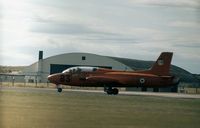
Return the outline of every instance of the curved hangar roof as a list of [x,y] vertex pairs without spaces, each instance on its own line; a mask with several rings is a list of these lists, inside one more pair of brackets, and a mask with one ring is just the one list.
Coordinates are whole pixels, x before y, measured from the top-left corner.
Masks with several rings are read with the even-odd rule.
[[[58,69],[57,66],[61,67],[60,68],[60,70],[55,72],[61,72],[67,68],[74,66],[90,66],[103,67],[115,69],[124,70],[136,70],[149,69],[152,65],[155,62],[151,61],[147,61],[131,59],[114,57],[104,56],[88,53],[65,53],[67,54],[63,54],[52,56],[42,60],[41,71],[44,75],[45,74],[55,73],[51,70]],[[179,67],[172,65],[171,69],[171,73],[180,77],[182,82],[198,82],[197,78],[195,78],[192,74],[185,70]],[[38,69],[39,63],[37,62],[28,67],[28,68],[35,71]]]
[[[65,53],[67,54],[63,54],[49,57],[45,59],[43,59],[42,66],[42,70],[46,72],[47,72],[53,68],[57,66],[64,69],[74,66],[92,66],[108,68],[124,70],[133,70],[130,67],[116,60],[109,57],[97,55],[96,54],[84,53]],[[50,73],[54,73],[52,72],[50,71]]]

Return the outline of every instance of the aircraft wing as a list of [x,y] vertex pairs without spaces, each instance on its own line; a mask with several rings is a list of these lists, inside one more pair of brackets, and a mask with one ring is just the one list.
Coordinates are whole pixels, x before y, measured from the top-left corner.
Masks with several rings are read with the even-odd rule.
[[99,83],[108,84],[121,84],[121,82],[116,79],[115,79],[111,77],[97,76],[89,76],[91,77],[86,77],[86,80]]

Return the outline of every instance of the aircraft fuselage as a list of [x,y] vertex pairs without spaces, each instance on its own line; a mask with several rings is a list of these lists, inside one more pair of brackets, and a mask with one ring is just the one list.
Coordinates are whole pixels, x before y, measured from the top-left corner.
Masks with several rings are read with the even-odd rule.
[[[169,73],[171,61],[173,53],[169,52],[163,52],[159,57],[152,67],[151,69],[142,71],[124,71],[108,69],[96,67],[73,67],[65,70],[61,73],[59,73],[53,74],[48,76],[48,80],[52,83],[59,85],[81,86],[88,87],[107,87],[108,89],[107,93],[110,94],[118,94],[118,89],[112,89],[112,87],[145,87],[156,88],[172,86],[177,85],[179,82],[179,78],[173,76]],[[60,92],[63,89],[59,89]]]

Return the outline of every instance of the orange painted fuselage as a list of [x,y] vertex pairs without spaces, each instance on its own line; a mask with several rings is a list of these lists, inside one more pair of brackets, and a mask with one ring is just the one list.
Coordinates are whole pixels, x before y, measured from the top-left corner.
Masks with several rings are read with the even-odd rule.
[[76,86],[96,87],[110,86],[115,87],[164,87],[176,85],[178,81],[176,80],[178,79],[173,76],[160,76],[152,74],[148,74],[144,72],[121,71],[120,71],[108,69],[102,69],[100,68],[93,72],[68,73],[60,73],[52,75],[51,74],[51,78],[53,75],[53,79],[50,78],[50,81],[55,84],[58,85],[58,84]]
[[81,86],[90,87],[107,87],[109,88],[108,93],[110,93],[109,90],[111,90],[111,95],[114,91],[114,95],[118,93],[118,89],[112,89],[112,87],[144,87],[148,88],[149,87],[156,88],[172,86],[177,85],[179,82],[179,78],[175,77],[170,74],[170,69],[171,61],[173,53],[169,52],[163,52],[159,57],[152,67],[151,69],[142,71],[124,71],[108,69],[101,68],[95,67],[74,67],[67,69],[61,73],[53,74],[48,76],[48,80],[52,83],[59,85]]

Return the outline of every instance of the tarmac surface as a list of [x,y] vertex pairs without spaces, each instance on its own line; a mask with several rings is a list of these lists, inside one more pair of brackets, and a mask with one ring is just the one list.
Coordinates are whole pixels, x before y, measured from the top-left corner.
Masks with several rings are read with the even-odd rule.
[[[144,96],[153,96],[162,97],[179,98],[185,98],[196,99],[200,99],[200,94],[193,94],[177,93],[160,92],[143,92],[127,91],[121,91],[120,90],[119,95],[131,95],[135,96],[133,95]],[[0,87],[0,92],[9,91],[30,93],[54,93],[56,92],[57,94],[57,89],[51,88],[32,88],[16,87]],[[98,93],[107,94],[102,90],[88,90],[72,89],[63,89],[63,92],[61,93],[67,93],[68,91],[77,92],[94,93]]]

